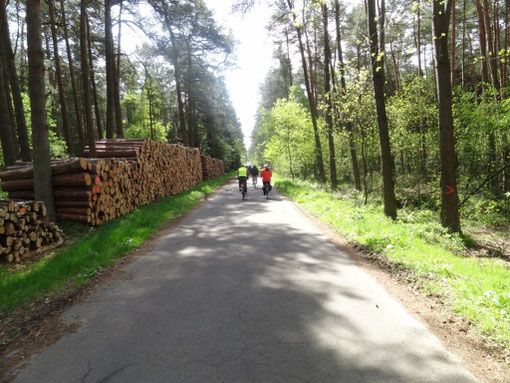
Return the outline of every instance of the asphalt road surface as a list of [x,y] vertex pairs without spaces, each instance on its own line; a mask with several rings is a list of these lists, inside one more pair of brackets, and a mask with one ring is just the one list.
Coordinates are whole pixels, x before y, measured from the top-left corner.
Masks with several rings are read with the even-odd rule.
[[243,201],[235,184],[229,184],[175,228],[171,229],[158,240],[155,249],[125,267],[126,275],[103,286],[85,301],[66,311],[63,316],[64,322],[79,323],[77,331],[66,335],[29,361],[28,367],[18,373],[17,382],[339,382],[351,383],[364,382],[477,382],[423,325],[414,319],[369,276],[327,241],[326,237],[290,203],[273,192],[267,201],[261,191],[250,188],[247,201]]

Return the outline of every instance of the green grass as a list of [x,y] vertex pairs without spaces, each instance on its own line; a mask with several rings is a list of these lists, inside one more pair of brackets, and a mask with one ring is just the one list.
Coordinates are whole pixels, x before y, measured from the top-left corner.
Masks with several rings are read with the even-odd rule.
[[466,247],[471,241],[469,237],[463,239],[444,230],[434,217],[437,213],[425,210],[419,211],[399,210],[399,219],[395,222],[384,216],[382,206],[372,205],[364,206],[360,198],[336,194],[322,188],[316,184],[305,182],[295,182],[275,176],[275,186],[289,197],[350,241],[358,243],[386,256],[390,261],[421,276],[426,292],[441,295],[450,306],[453,312],[471,321],[485,338],[505,348],[510,349],[510,276],[509,263],[498,259],[493,259],[470,257]]
[[54,257],[40,260],[17,272],[10,268],[5,267],[0,268],[0,314],[15,309],[28,302],[42,297],[48,293],[64,289],[71,289],[81,285],[100,271],[140,245],[167,223],[197,205],[204,197],[225,183],[233,175],[229,174],[223,177],[203,182],[191,190],[181,194],[161,199],[149,205],[144,206],[120,218],[111,221],[97,228],[92,229],[82,225],[70,224],[65,224],[66,231],[71,233],[72,240],[70,244],[58,251]]

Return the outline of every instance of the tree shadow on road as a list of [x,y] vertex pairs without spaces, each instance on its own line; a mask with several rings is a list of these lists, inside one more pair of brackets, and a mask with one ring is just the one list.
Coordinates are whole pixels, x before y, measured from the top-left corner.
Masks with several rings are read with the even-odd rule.
[[248,201],[241,201],[234,188],[227,188],[161,239],[156,249],[125,269],[131,276],[103,288],[88,301],[74,307],[65,314],[66,321],[82,321],[82,327],[75,333],[66,336],[35,359],[30,367],[19,376],[21,382],[37,376],[38,381],[131,382],[470,382],[469,376],[458,370],[422,326],[410,321],[397,303],[379,292],[375,282],[355,267],[354,262],[337,251],[304,219],[275,193],[269,201],[250,193]]

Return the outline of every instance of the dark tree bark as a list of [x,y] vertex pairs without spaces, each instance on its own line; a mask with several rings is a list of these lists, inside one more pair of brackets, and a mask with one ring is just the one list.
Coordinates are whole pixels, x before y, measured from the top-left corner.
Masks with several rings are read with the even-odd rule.
[[[317,109],[315,99],[310,82],[305,54],[305,50],[303,42],[301,26],[297,22],[296,14],[292,14],[298,38],[299,47],[301,58],[304,77],[307,94],[310,106],[310,112],[314,131],[315,147],[315,153],[316,167],[318,171],[318,180],[321,182],[325,182],[325,173],[323,161],[322,151],[317,121]],[[287,0],[287,3],[291,12],[294,8],[293,0]]]
[[455,86],[455,69],[456,39],[456,5],[455,0],[452,0],[451,11],[451,40],[450,38],[451,43],[450,52],[450,77],[452,91]]
[[4,81],[10,85],[10,87],[13,99],[16,119],[16,129],[18,137],[21,156],[22,160],[27,162],[31,161],[32,157],[29,141],[28,132],[24,111],[23,103],[15,63],[15,57],[12,49],[9,32],[5,0],[0,0],[0,33],[1,39],[0,44],[0,48],[6,61],[6,70],[8,74],[8,78],[4,78]]
[[328,29],[328,9],[326,4],[322,4],[322,13],[324,32],[324,89],[327,107],[326,108],[326,113],[325,117],[327,126],[329,150],[330,174],[331,183],[334,189],[338,186],[336,166],[336,158],[333,128],[333,120],[332,116],[333,106],[332,107],[333,99],[333,95],[331,91],[330,80],[330,71],[331,53]]
[[118,50],[116,66],[114,65],[115,69],[114,78],[114,96],[115,118],[116,132],[118,138],[124,138],[123,124],[122,115],[122,110],[120,100],[120,72],[121,50],[121,36],[122,14],[122,9],[123,5],[122,0],[119,1],[120,5],[119,17],[118,24],[119,22],[118,39]]
[[66,50],[68,58],[70,76],[73,96],[73,100],[75,109],[76,121],[76,125],[78,133],[78,148],[74,150],[76,155],[81,155],[83,151],[85,139],[84,140],[83,122],[81,108],[81,106],[78,95],[78,88],[75,75],[73,59],[70,46],[64,2],[64,0],[60,0],[61,8],[61,14],[62,24],[66,46]]
[[103,140],[103,132],[102,119],[99,104],[96,84],[95,79],[95,74],[93,62],[92,48],[92,44],[90,30],[90,23],[87,17],[87,29],[88,51],[88,55],[90,66],[90,77],[92,85],[92,91],[94,104],[94,108],[97,128],[98,138]]
[[106,138],[110,139],[113,138],[115,127],[114,113],[115,107],[115,68],[114,51],[112,27],[111,10],[112,0],[105,0],[105,50],[106,72],[107,101],[106,120]]
[[482,76],[482,92],[484,92],[486,84],[489,82],[488,77],[487,54],[487,45],[485,31],[485,23],[483,14],[483,10],[481,5],[480,0],[475,0],[476,10],[477,8],[478,22],[479,35],[480,49],[481,60]]
[[454,129],[452,109],[452,92],[450,78],[450,68],[448,52],[448,40],[447,38],[449,26],[451,7],[451,0],[446,1],[440,0],[433,0],[432,4],[433,16],[432,24],[434,40],[436,79],[436,84],[438,93],[439,111],[440,146],[441,168],[441,192],[442,200],[441,213],[442,225],[454,232],[461,232],[458,204],[457,177],[456,176],[456,156],[454,140]]
[[58,43],[57,28],[55,20],[55,13],[54,0],[48,0],[47,2],[48,6],[50,25],[53,47],[53,52],[55,64],[56,78],[58,87],[59,99],[61,109],[63,132],[64,138],[70,153],[74,153],[74,149],[70,129],[68,114],[67,104],[64,85],[63,83],[61,63],[58,48]]
[[384,199],[384,209],[385,215],[395,219],[397,214],[396,209],[396,200],[394,190],[393,170],[392,169],[393,165],[388,127],[388,122],[386,112],[384,88],[385,81],[384,78],[384,70],[383,63],[380,58],[376,17],[375,0],[367,0],[368,10],[368,25],[370,41],[370,48],[374,89],[374,94],[376,105],[379,131],[381,152]]
[[13,142],[16,159],[17,161],[20,156],[20,152],[18,139],[16,129],[16,122],[14,109],[11,95],[11,91],[8,80],[9,76],[6,68],[7,66],[5,58],[0,54],[0,61],[2,61],[2,69],[4,81],[3,82],[3,89],[0,89],[0,91],[3,91],[5,96],[7,106],[9,123],[9,127],[11,134]]
[[488,51],[488,61],[491,75],[492,85],[497,92],[496,99],[500,99],[499,94],[500,88],[500,84],[498,80],[498,76],[497,67],[498,67],[497,60],[497,52],[494,48],[492,33],[491,28],[488,5],[488,0],[483,0],[483,5],[482,9],[485,29],[486,40]]
[[178,50],[176,38],[174,32],[173,34],[171,23],[167,19],[167,27],[170,32],[171,41],[172,45],[172,61],[174,68],[174,74],[176,85],[176,90],[178,106],[179,121],[181,134],[182,139],[185,146],[190,146],[190,138],[187,131],[185,119],[184,105],[182,100],[181,77]]
[[46,118],[46,93],[44,69],[44,56],[42,47],[41,28],[41,7],[40,0],[27,0],[26,5],[27,38],[28,50],[29,76],[29,89],[31,108],[31,117],[32,139],[34,151],[34,185],[35,199],[43,201],[46,205],[51,220],[55,220],[55,213],[51,171],[50,162],[49,131]]
[[[341,43],[342,42],[340,24],[340,8],[339,1],[335,0],[335,7],[336,41],[338,56],[340,76],[340,81],[342,92],[342,96],[345,96],[347,91],[345,77],[345,68],[343,58],[343,53]],[[350,121],[346,123],[346,128],[348,135],[349,148],[353,172],[354,182],[356,190],[361,191],[361,179],[353,133],[353,128]]]
[[11,130],[11,123],[9,119],[9,114],[8,103],[5,91],[4,90],[5,86],[3,64],[1,59],[0,62],[0,137],[2,149],[4,160],[4,165],[9,166],[14,165],[16,161],[16,152]]
[[417,0],[417,26],[416,45],[417,49],[418,69],[418,76],[423,77],[422,63],[421,54],[421,0]]
[[90,68],[88,60],[87,17],[88,19],[87,10],[87,0],[81,0],[80,15],[80,46],[81,66],[82,76],[83,98],[86,126],[87,140],[90,152],[89,157],[95,157],[96,152],[95,145],[95,135],[92,117],[91,99],[90,95],[91,91],[90,78]]

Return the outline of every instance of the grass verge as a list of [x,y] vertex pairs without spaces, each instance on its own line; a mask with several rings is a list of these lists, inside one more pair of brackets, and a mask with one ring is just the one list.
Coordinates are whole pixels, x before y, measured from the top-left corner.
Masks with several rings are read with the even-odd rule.
[[82,226],[71,225],[68,229],[72,230],[75,240],[71,243],[58,251],[54,257],[37,261],[20,271],[16,271],[4,265],[0,270],[0,315],[17,308],[28,302],[42,297],[49,292],[80,286],[100,271],[142,244],[165,224],[196,206],[206,195],[211,193],[226,182],[233,175],[228,175],[212,180],[205,181],[192,189],[179,195],[163,198],[149,205],[144,206],[124,216],[93,229]]
[[510,350],[510,274],[509,263],[500,259],[471,257],[464,244],[466,240],[444,230],[433,217],[434,213],[430,211],[399,211],[399,219],[395,221],[385,217],[381,207],[372,205],[364,206],[360,200],[328,191],[316,184],[301,181],[297,182],[275,176],[275,186],[281,191],[311,214],[328,225],[335,231],[348,239],[387,257],[392,263],[412,271],[422,277],[425,291],[430,294],[439,295],[447,301],[453,312],[472,322],[486,340],[505,349]]

